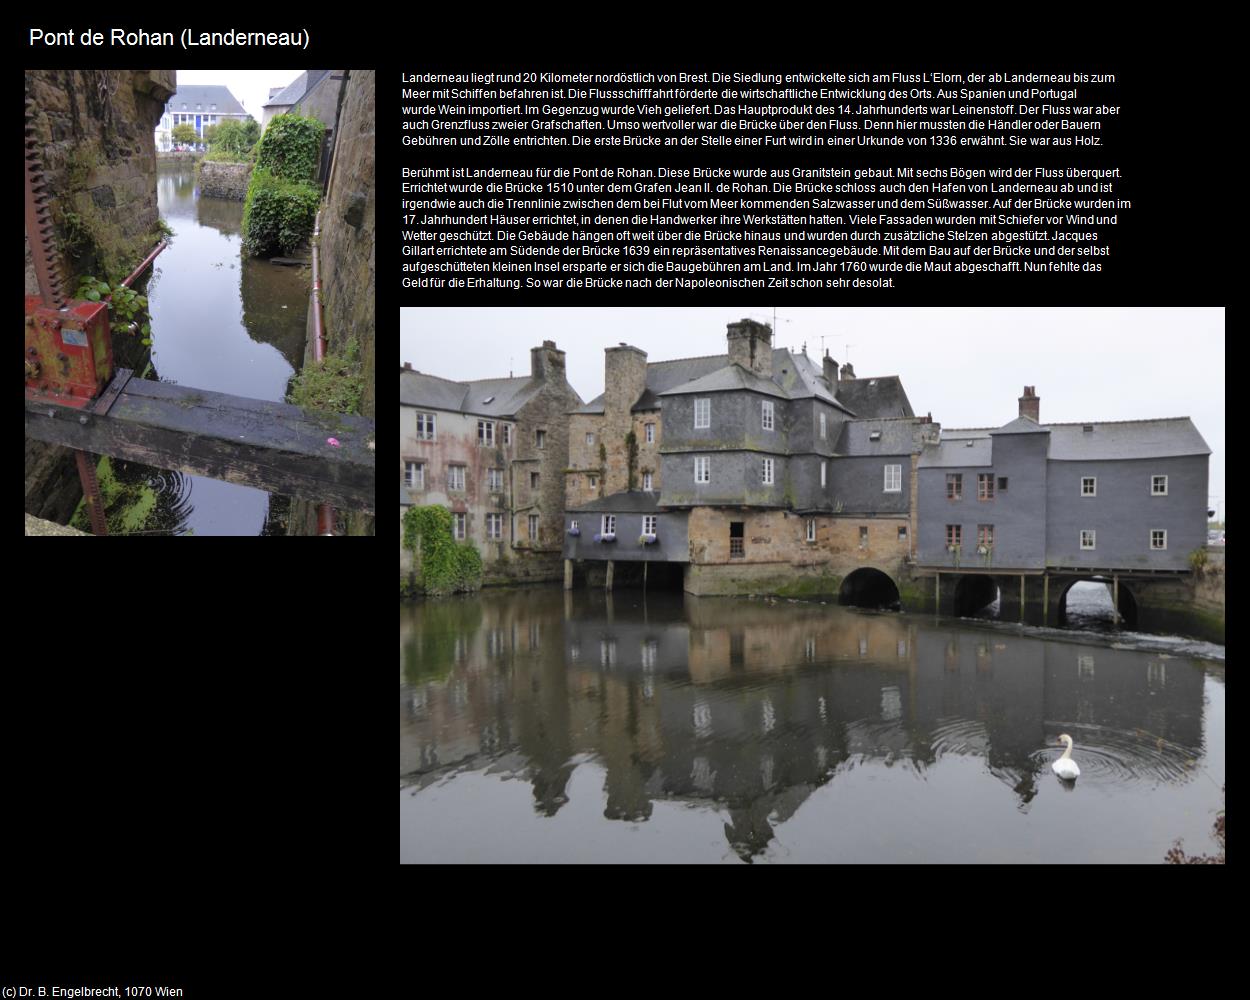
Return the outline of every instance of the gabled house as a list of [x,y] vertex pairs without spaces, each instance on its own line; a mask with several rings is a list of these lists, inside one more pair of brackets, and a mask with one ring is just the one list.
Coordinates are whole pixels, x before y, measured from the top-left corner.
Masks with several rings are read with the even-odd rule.
[[155,130],[156,150],[166,152],[173,150],[172,130],[175,125],[185,123],[193,126],[198,136],[202,137],[205,128],[229,120],[244,122],[252,117],[226,86],[213,85],[196,85],[182,84],[174,94],[167,100],[165,110]]

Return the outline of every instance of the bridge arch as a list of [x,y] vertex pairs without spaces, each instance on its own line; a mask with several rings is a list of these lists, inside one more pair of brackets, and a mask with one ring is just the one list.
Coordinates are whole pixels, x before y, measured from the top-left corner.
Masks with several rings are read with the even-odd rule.
[[954,589],[954,615],[962,617],[972,615],[991,604],[1000,597],[998,581],[993,576],[978,574],[967,574],[959,577]]
[[[1118,584],[1119,601],[1116,609],[1119,613],[1121,626],[1128,629],[1138,628],[1139,614],[1139,602],[1131,587],[1122,578]],[[1107,585],[1109,594],[1112,590],[1110,577],[1104,576],[1087,575],[1067,578],[1060,589],[1056,604],[1056,621],[1061,625],[1066,623],[1067,599],[1072,587],[1079,583],[1089,582]]]
[[839,593],[839,604],[868,608],[889,608],[895,610],[900,608],[900,592],[894,580],[887,573],[872,567],[860,567],[849,574],[843,579]]

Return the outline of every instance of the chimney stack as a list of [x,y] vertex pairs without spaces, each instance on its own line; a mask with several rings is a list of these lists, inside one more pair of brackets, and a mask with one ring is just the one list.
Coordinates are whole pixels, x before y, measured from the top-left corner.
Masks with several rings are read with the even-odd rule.
[[827,348],[823,361],[823,373],[832,390],[836,389],[836,383],[838,380],[838,366],[835,360],[830,357]]
[[1035,422],[1040,424],[1040,397],[1035,396],[1035,386],[1024,386],[1023,394],[1019,399],[1019,416],[1028,418]]
[[412,370],[412,366],[410,362],[403,362],[403,368],[410,371]]
[[854,380],[855,376],[852,365],[848,362],[842,366],[840,374],[840,380]]
[[561,382],[565,376],[565,353],[557,348],[555,342],[550,340],[545,340],[542,346],[531,349],[531,376],[536,379],[544,380],[550,378]]
[[771,341],[772,331],[771,326],[746,318],[727,325],[727,334],[729,362],[738,364],[758,375],[768,378],[772,376],[772,348]]

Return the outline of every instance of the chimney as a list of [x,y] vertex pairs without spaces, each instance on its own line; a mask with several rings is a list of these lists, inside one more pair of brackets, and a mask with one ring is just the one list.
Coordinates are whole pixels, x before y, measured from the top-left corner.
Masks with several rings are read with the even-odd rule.
[[531,348],[531,374],[532,378],[543,380],[550,378],[557,381],[563,381],[565,377],[565,353],[557,348],[554,341],[546,340],[541,347]]
[[410,371],[412,370],[412,366],[410,362],[403,362],[403,368]]
[[771,341],[772,331],[770,326],[750,319],[744,319],[728,324],[727,333],[729,362],[738,364],[757,374],[767,378],[772,376],[772,348]]
[[618,347],[605,348],[605,413],[613,417],[622,425],[618,428],[622,436],[631,429],[631,409],[645,391],[646,385],[647,353],[635,347],[622,343]]
[[848,362],[842,366],[840,374],[840,380],[854,380],[855,376],[852,365]]
[[838,366],[835,360],[829,354],[827,349],[823,361],[823,373],[826,380],[829,383],[831,390],[836,388],[836,383],[838,380]]
[[1034,386],[1024,386],[1023,394],[1019,399],[1019,416],[1028,418],[1035,422],[1040,424],[1040,397],[1036,397]]

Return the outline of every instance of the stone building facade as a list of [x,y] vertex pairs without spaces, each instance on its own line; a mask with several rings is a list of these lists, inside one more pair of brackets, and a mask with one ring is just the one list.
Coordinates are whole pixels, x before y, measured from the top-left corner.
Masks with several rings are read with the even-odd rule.
[[[569,451],[568,412],[583,402],[566,380],[565,353],[550,340],[531,350],[531,372],[528,377],[454,382],[419,372],[406,365],[400,370],[400,517],[412,505],[440,504],[451,509],[456,538],[473,542],[483,557],[485,583],[559,578],[564,502],[564,472]],[[403,549],[401,528],[401,576],[414,571],[410,553]]]

